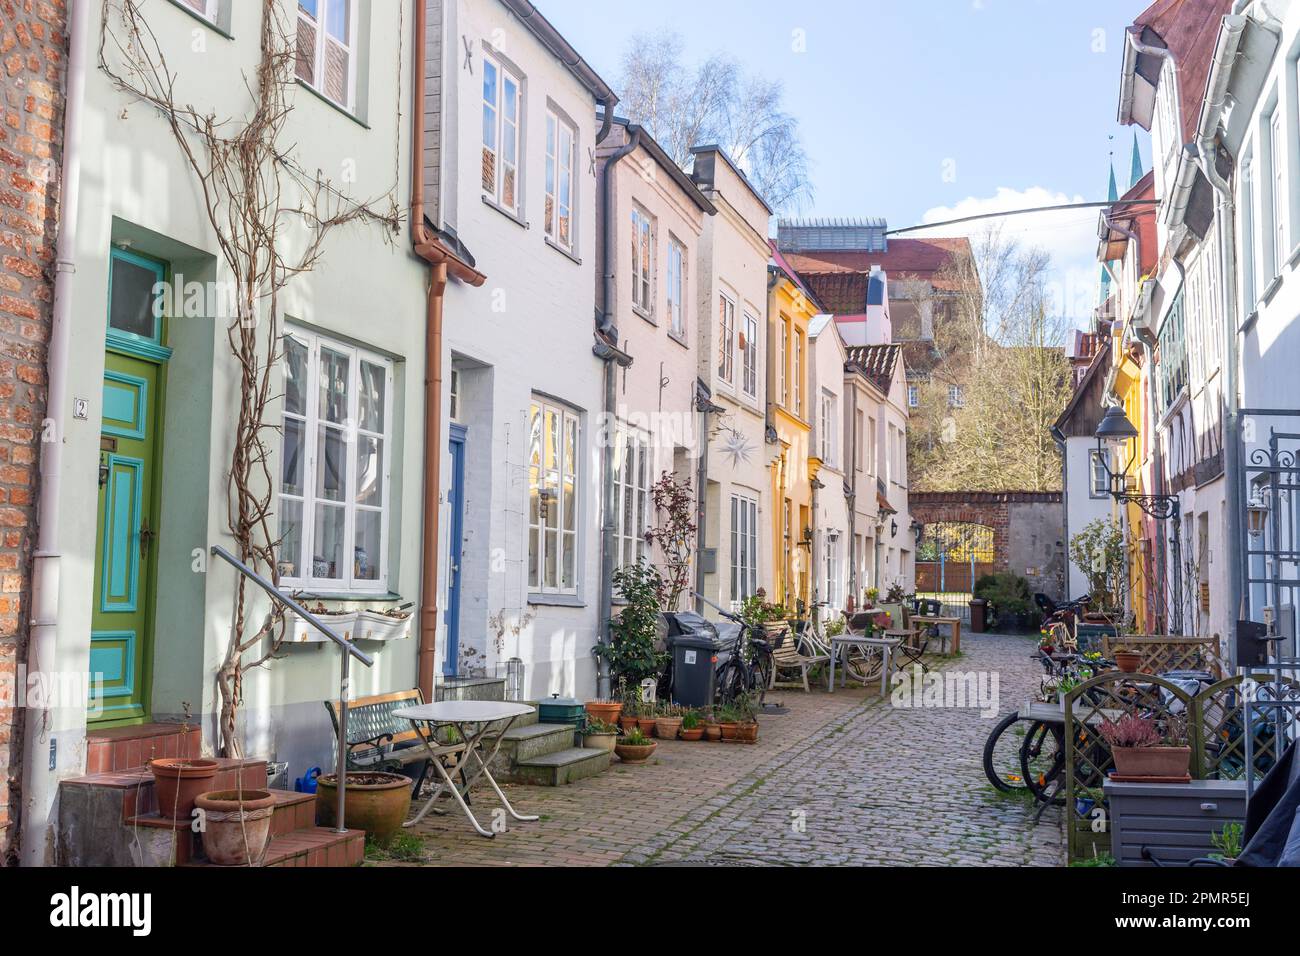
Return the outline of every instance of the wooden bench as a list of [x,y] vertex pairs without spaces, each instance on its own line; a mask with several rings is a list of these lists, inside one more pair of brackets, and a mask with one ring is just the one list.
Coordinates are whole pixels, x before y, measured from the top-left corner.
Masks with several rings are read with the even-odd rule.
[[792,681],[778,682],[778,674],[782,671],[799,671],[800,681],[805,692],[810,692],[808,675],[812,668],[818,664],[828,662],[830,658],[829,654],[806,654],[799,649],[792,627],[788,627],[778,635],[769,635],[774,665],[771,677],[770,687],[787,686],[798,686],[797,682]]
[[[416,689],[360,698],[348,704],[347,751],[348,769],[403,772],[407,767],[420,764],[420,770],[412,792],[417,795],[429,770],[430,750],[423,745],[429,730],[414,730],[409,720],[392,716],[395,710],[424,703],[422,692]],[[446,742],[439,739],[432,746],[433,753],[449,770],[458,765],[460,756],[467,749],[464,741]],[[324,701],[337,739],[339,734],[338,701]]]

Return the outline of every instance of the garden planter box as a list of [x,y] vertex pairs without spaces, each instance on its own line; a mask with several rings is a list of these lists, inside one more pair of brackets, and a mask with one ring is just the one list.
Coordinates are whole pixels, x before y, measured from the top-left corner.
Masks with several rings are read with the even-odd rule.
[[411,614],[400,617],[396,617],[372,611],[363,610],[356,613],[354,640],[390,641],[410,638]]
[[1191,747],[1117,747],[1112,750],[1116,775],[1130,780],[1140,778],[1169,780],[1173,779],[1184,780],[1189,779]]
[[[297,615],[291,613],[286,615],[286,642],[298,644],[329,643],[330,639],[315,627]],[[353,611],[340,614],[313,614],[317,619],[344,640],[351,641],[355,639],[356,626],[359,612]]]

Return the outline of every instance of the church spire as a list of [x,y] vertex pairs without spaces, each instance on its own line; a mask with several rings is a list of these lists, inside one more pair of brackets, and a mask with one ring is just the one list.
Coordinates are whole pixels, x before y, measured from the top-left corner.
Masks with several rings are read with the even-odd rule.
[[1130,188],[1138,182],[1144,174],[1143,166],[1140,153],[1136,129],[1133,134],[1132,155],[1130,177]]

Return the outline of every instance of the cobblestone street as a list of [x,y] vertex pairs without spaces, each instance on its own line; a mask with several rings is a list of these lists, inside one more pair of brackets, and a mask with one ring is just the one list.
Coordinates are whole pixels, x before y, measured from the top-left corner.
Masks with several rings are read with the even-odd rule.
[[[810,695],[784,689],[768,697],[786,706],[787,714],[763,716],[758,746],[661,741],[655,760],[643,767],[624,767],[616,761],[608,772],[564,788],[509,788],[509,795],[521,811],[542,814],[539,824],[517,824],[491,841],[476,836],[458,811],[428,818],[418,829],[424,840],[425,865],[614,865],[730,864],[743,865],[1063,865],[1064,855],[1059,811],[1050,811],[1036,827],[1026,802],[999,794],[988,784],[981,767],[982,744],[997,718],[984,719],[974,708],[896,709],[857,688],[826,695],[824,685]],[[999,676],[1000,714],[1020,705],[1038,681],[1030,637],[968,635],[962,658],[945,663],[946,670],[997,672]],[[475,802],[484,816],[494,805],[486,795]]]

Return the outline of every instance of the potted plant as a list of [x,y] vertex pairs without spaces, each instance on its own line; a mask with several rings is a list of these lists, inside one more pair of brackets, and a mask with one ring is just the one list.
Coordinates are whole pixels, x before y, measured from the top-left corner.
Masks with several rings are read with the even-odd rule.
[[720,738],[724,741],[734,741],[740,720],[740,715],[733,702],[717,708],[715,716],[721,731]]
[[638,709],[637,726],[640,732],[647,737],[653,736],[656,728],[660,704],[648,702],[640,705]]
[[619,729],[617,725],[593,717],[589,719],[583,732],[584,746],[590,748],[613,752],[619,733]]
[[1125,647],[1118,647],[1114,650],[1115,662],[1118,669],[1126,673],[1138,673],[1142,663],[1142,656],[1139,651]]
[[195,798],[200,794],[210,790],[218,769],[217,761],[209,759],[187,758],[158,758],[150,761],[148,766],[155,780],[155,793],[159,815],[172,821],[189,820],[195,805]]
[[722,730],[715,711],[711,709],[706,711],[703,717],[703,722],[705,739],[712,742],[716,742],[722,740]]
[[1075,677],[1070,675],[1066,675],[1061,677],[1056,689],[1057,693],[1057,699],[1062,713],[1066,712],[1067,697],[1070,692],[1080,685],[1081,681]]
[[615,745],[615,752],[622,762],[630,764],[640,764],[645,762],[655,751],[657,744],[638,729],[631,732],[618,739]]
[[609,620],[609,642],[596,644],[592,654],[606,663],[615,684],[637,694],[644,679],[657,677],[667,660],[667,654],[657,649],[661,613],[660,596],[664,587],[664,581],[656,569],[642,560],[616,570],[612,579],[619,601],[619,613]]
[[683,741],[698,741],[702,739],[705,733],[704,723],[698,711],[689,708],[683,713],[681,727],[679,734]]
[[594,720],[611,724],[617,724],[624,706],[622,701],[598,699],[586,702],[585,707],[586,712]]
[[665,703],[659,707],[655,722],[655,733],[661,739],[675,739],[683,723],[681,709],[671,704]]
[[[399,830],[409,808],[413,780],[401,774],[373,771],[353,771],[346,774],[346,787],[345,826],[349,829],[363,830],[381,845],[386,845]],[[337,774],[329,774],[318,777],[317,786],[316,817],[318,826],[337,827]]]
[[1212,859],[1216,859],[1228,865],[1232,865],[1243,850],[1242,842],[1244,831],[1243,824],[1235,822],[1225,824],[1221,830],[1211,835],[1211,842],[1217,852],[1209,854]]
[[745,693],[737,696],[733,704],[736,721],[733,739],[737,742],[750,743],[756,743],[758,736],[758,723],[756,717],[756,703],[754,698],[751,694]]
[[638,714],[643,704],[639,686],[626,684],[626,682],[620,681],[621,710],[617,722],[624,733],[638,727]]
[[1191,779],[1188,772],[1191,753],[1182,719],[1174,716],[1165,717],[1165,728],[1163,734],[1154,718],[1128,713],[1120,717],[1118,721],[1103,720],[1098,730],[1103,740],[1111,746],[1116,774],[1128,778],[1142,778],[1171,782]]
[[227,790],[205,792],[196,796],[194,803],[205,814],[202,832],[202,844],[206,857],[215,864],[229,866],[244,866],[258,864],[264,855],[276,798],[266,790]]
[[880,593],[878,587],[870,587],[865,590],[865,599],[864,606],[868,608],[872,607],[878,599]]

